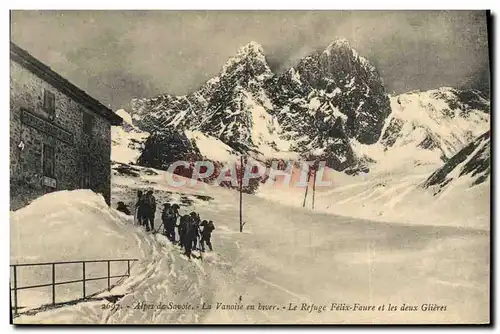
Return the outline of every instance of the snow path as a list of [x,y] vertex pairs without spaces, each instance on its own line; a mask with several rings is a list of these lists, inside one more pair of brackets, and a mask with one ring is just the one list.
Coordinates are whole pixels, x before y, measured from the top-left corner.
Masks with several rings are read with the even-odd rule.
[[308,299],[302,296],[300,296],[293,292],[288,290],[285,288],[276,284],[269,282],[259,277],[256,279],[264,283],[282,291],[298,299],[303,301],[310,302]]

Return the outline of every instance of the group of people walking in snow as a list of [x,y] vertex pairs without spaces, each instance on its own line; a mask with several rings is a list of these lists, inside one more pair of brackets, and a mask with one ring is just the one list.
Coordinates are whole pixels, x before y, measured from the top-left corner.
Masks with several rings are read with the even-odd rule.
[[[213,220],[201,220],[199,214],[193,211],[189,214],[181,215],[179,212],[180,207],[176,204],[165,203],[161,214],[162,224],[156,231],[154,228],[154,219],[156,211],[156,199],[152,191],[150,190],[144,194],[139,190],[137,195],[138,197],[135,206],[135,217],[139,225],[145,226],[146,231],[157,232],[163,226],[163,234],[174,244],[179,244],[184,250],[186,256],[191,259],[192,251],[197,249],[205,252],[205,243],[212,252],[211,235],[215,227]],[[126,214],[130,215],[131,213],[123,202],[118,202],[117,210],[124,212]],[[178,239],[176,237],[176,227],[177,231]]]
[[[173,243],[177,243],[175,231],[176,226],[179,238],[178,243],[185,250],[185,254],[189,259],[193,249],[198,249],[205,252],[205,243],[211,251],[213,250],[211,242],[211,235],[215,227],[213,221],[201,220],[200,215],[193,211],[188,215],[180,215],[178,211],[179,207],[177,204],[173,204],[165,203],[162,215],[162,221],[167,238]],[[179,217],[179,224],[177,224],[177,220]]]

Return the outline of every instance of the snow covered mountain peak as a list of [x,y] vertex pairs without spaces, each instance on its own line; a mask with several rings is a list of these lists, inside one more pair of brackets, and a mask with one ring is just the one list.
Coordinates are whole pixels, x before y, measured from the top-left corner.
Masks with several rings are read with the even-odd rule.
[[262,54],[264,53],[262,45],[254,41],[250,41],[248,44],[240,48],[237,53],[239,54],[244,53],[258,53]]
[[375,67],[365,58],[359,55],[359,54],[350,44],[348,40],[344,38],[340,38],[331,42],[321,54],[322,56],[331,57],[335,55],[343,55],[343,57],[348,57],[353,59],[350,61],[360,62],[367,70],[372,71],[376,71]]
[[349,41],[345,38],[338,38],[330,43],[327,47],[325,51],[333,48],[341,46],[350,48],[351,47]]
[[174,129],[194,131],[202,141],[206,136],[212,142],[219,140],[217,147],[229,147],[237,153],[267,159],[292,155],[307,158],[323,159],[335,170],[349,172],[366,171],[367,167],[385,160],[394,162],[410,156],[409,165],[421,164],[429,166],[443,163],[474,138],[488,129],[489,123],[489,100],[478,91],[442,87],[427,92],[416,91],[389,97],[377,70],[354,50],[346,39],[333,40],[325,49],[302,58],[295,66],[275,75],[270,69],[260,43],[252,42],[238,49],[235,56],[226,62],[217,76],[209,80],[198,90],[185,96],[162,95],[154,98],[132,101],[131,113],[136,126],[150,133],[163,133]]
[[333,41],[324,49],[321,54],[329,56],[333,53],[344,51],[352,52],[354,55],[358,55],[357,51],[353,49],[348,40],[344,38],[340,38]]
[[346,39],[333,41],[323,52],[317,52],[300,60],[296,66],[283,73],[277,80],[277,92],[274,96],[275,110],[279,110],[278,119],[286,137],[292,141],[294,149],[306,155],[311,154],[331,162],[331,167],[337,170],[343,170],[357,164],[350,143],[351,138],[362,144],[372,144],[378,141],[386,118],[390,113],[390,103],[381,79],[376,70],[350,46]]
[[268,64],[262,47],[259,43],[252,41],[244,46],[239,48],[235,56],[230,58],[222,67],[221,76],[223,76],[234,71],[244,71],[253,75],[260,81],[273,75]]
[[141,115],[140,127],[149,132],[166,130],[171,127],[199,131],[206,135],[217,138],[237,151],[247,153],[253,152],[268,157],[291,151],[308,156],[315,152],[332,162],[336,169],[342,170],[352,164],[354,158],[347,139],[354,138],[361,143],[369,144],[377,141],[386,117],[390,112],[389,101],[379,75],[371,66],[351,48],[344,38],[330,44],[328,53],[317,52],[302,59],[297,66],[275,76],[269,67],[261,45],[253,41],[240,48],[224,65],[219,75],[211,79],[197,91],[185,97],[161,96],[155,99],[146,99],[133,104],[133,112]]

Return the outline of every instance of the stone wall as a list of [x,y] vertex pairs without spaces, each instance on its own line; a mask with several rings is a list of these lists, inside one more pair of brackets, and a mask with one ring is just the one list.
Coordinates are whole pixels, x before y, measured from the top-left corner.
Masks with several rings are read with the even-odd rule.
[[[11,60],[10,65],[10,173],[11,191],[11,210],[15,210],[25,205],[35,198],[45,193],[56,190],[69,190],[81,188],[82,182],[82,171],[85,160],[89,161],[91,168],[90,188],[96,192],[101,193],[109,204],[110,196],[110,165],[111,143],[110,123],[105,119],[70,98],[17,63]],[[43,102],[44,88],[55,94],[55,101],[56,117],[50,122],[68,131],[73,137],[72,143],[68,144],[37,129],[21,122],[21,114],[23,109],[35,115],[48,120],[48,115],[43,109]],[[55,178],[58,185],[55,189],[43,185],[42,158],[42,150],[43,144],[49,145],[55,148]],[[92,135],[88,135],[83,132],[83,113],[89,113],[93,115]],[[22,141],[24,148],[18,148]]]

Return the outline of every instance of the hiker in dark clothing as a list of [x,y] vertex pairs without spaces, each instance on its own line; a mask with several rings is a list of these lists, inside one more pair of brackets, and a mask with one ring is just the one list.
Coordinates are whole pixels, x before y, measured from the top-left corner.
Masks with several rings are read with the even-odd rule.
[[213,221],[209,221],[203,220],[201,226],[203,229],[201,235],[201,239],[200,243],[201,247],[201,251],[203,252],[205,251],[204,244],[205,243],[207,244],[211,252],[213,250],[211,242],[211,234],[215,228]]
[[164,209],[162,213],[162,220],[166,236],[173,243],[175,243],[175,228],[177,220],[177,215],[175,210],[169,203],[165,203],[164,205]]
[[[175,218],[174,223],[175,221],[174,228],[173,237],[175,241],[175,228],[178,227],[177,223],[177,219],[181,217],[181,213],[180,215],[179,210],[180,208],[178,204],[173,204],[171,207],[175,214]],[[179,231],[177,234],[179,235]],[[179,241],[180,243],[180,238]]]
[[168,237],[168,232],[167,234],[168,227],[167,229],[168,223],[167,223],[169,215],[168,214],[171,207],[170,203],[166,202],[168,203],[164,203],[163,209],[161,217],[163,226],[164,228],[164,233],[162,233]]
[[126,205],[125,206],[124,202],[121,201],[117,203],[117,210],[127,215],[131,215],[130,211]]
[[199,214],[197,214],[193,212],[191,217],[192,217],[193,222],[194,226],[195,234],[193,238],[193,244],[192,248],[194,249],[198,249],[198,241],[200,237],[200,226],[201,220]]
[[143,216],[139,209],[140,205],[140,203],[143,193],[141,190],[138,190],[137,193],[137,200],[135,204],[134,211],[135,219],[137,224],[139,225],[143,225],[142,216]]
[[185,215],[180,218],[178,227],[179,239],[179,243],[181,248],[185,248],[185,246],[186,238],[185,238],[187,226],[191,218],[189,215]]
[[156,210],[156,200],[151,189],[146,194],[142,196],[140,201],[139,208],[141,212],[144,219],[144,223],[146,227],[146,231],[154,231],[154,218]]
[[185,254],[190,260],[191,256],[191,253],[193,244],[196,239],[197,232],[196,227],[196,217],[197,217],[195,212],[192,212],[189,217],[189,218],[186,222],[186,228],[184,234],[184,242],[183,242],[185,250]]

